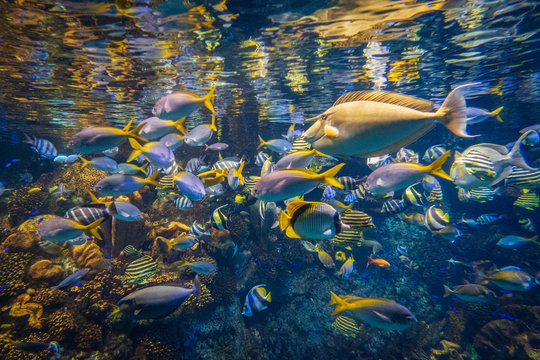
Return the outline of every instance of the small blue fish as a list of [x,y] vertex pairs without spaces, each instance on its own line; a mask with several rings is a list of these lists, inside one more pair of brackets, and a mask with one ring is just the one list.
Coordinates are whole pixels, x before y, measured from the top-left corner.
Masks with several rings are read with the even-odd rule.
[[323,196],[324,198],[331,199],[335,198],[336,194],[337,194],[336,190],[334,190],[332,186],[328,185],[324,190],[323,192]]
[[62,281],[56,286],[54,287],[57,289],[61,289],[67,287],[78,280],[85,276],[90,270],[89,268],[84,268],[82,269],[77,271],[73,273],[66,278]]

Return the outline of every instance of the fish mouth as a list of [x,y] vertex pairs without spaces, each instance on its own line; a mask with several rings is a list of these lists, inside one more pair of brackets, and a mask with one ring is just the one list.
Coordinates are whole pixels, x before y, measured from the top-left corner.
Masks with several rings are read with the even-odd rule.
[[[324,136],[324,129],[323,125],[321,121],[317,120],[311,127],[304,132],[303,136],[305,141],[309,142],[307,143],[312,143],[318,140]],[[319,116],[320,117],[315,117],[317,118],[321,117]]]

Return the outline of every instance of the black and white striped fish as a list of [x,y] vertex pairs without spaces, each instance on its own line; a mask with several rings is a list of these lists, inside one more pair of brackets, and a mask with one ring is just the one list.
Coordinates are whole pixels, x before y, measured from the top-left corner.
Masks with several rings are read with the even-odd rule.
[[424,224],[427,229],[433,232],[440,230],[444,228],[450,224],[449,215],[439,208],[434,205],[428,208],[424,216]]
[[299,137],[295,139],[289,152],[287,153],[290,154],[299,151],[306,150],[310,150],[311,148],[311,144],[307,142],[304,138],[305,137]]
[[348,209],[341,216],[341,221],[348,225],[352,228],[361,229],[365,229],[374,228],[375,226],[372,221],[372,219],[369,215],[364,212],[356,210],[352,210]]
[[68,210],[65,215],[65,218],[71,219],[83,225],[88,225],[100,219],[108,216],[106,205],[102,204],[97,204],[92,206],[79,207],[75,207]]
[[458,188],[458,199],[461,201],[466,202],[470,200],[477,202],[482,203],[493,200],[495,196],[500,193],[500,188],[484,187],[479,187],[477,188],[468,190],[463,188]]
[[419,161],[419,154],[414,151],[406,148],[402,148],[397,152],[396,157],[397,162],[401,162],[418,163]]
[[454,161],[459,162],[464,164],[468,172],[480,178],[479,176],[486,177],[495,177],[494,165],[490,157],[477,150],[471,150],[467,155],[459,157],[458,155],[459,160]]
[[155,275],[157,271],[157,262],[151,257],[147,255],[143,255],[142,257],[131,262],[127,267],[124,274],[123,281],[124,284],[142,284],[147,279]]
[[198,174],[202,165],[203,165],[203,160],[200,158],[191,158],[187,163],[185,167],[185,170],[189,172],[194,174]]
[[366,162],[368,167],[372,170],[375,170],[380,167],[391,163],[392,162],[392,158],[390,154],[380,156],[367,158]]
[[363,242],[363,238],[362,231],[358,228],[351,228],[341,232],[335,236],[330,240],[332,244],[343,247],[354,246],[362,246]]
[[188,198],[184,196],[182,196],[175,199],[174,202],[175,207],[181,210],[188,210],[192,208],[193,208],[193,204],[191,200]]
[[436,160],[441,156],[446,153],[447,150],[441,145],[434,145],[427,149],[424,154],[422,158],[422,160],[428,163],[431,163]]
[[360,332],[360,328],[357,322],[353,319],[349,317],[342,315],[338,315],[332,324],[332,326],[343,334],[343,335],[353,337],[351,338],[356,338]]
[[461,222],[473,227],[484,226],[486,226],[494,224],[500,221],[506,217],[504,215],[492,214],[482,214],[476,219],[468,219],[462,218]]
[[53,144],[48,140],[34,137],[33,135],[31,139],[28,135],[24,134],[25,138],[24,143],[31,145],[32,149],[36,152],[41,156],[48,159],[54,159],[58,154],[57,150]]
[[348,176],[344,176],[340,177],[335,178],[339,183],[343,185],[344,187],[342,190],[346,192],[350,192],[356,188],[358,184],[358,182],[355,178]]
[[234,169],[238,169],[241,163],[240,159],[236,157],[227,157],[229,158],[224,158],[219,160],[215,163],[212,166],[212,170],[219,170],[217,169],[226,170],[224,169],[230,170],[234,168]]
[[408,208],[409,204],[402,200],[398,199],[390,199],[383,203],[382,210],[383,213],[392,214],[396,214],[400,213],[404,211]]
[[246,297],[243,310],[241,315],[248,316],[253,316],[254,313],[262,311],[268,308],[268,307],[271,302],[271,293],[266,291],[265,284],[261,284],[254,287],[249,291]]
[[258,166],[262,167],[266,160],[270,158],[270,156],[262,151],[260,151],[256,156],[255,164]]
[[540,187],[540,170],[529,170],[513,166],[510,174],[506,177],[505,181],[505,185],[510,187],[514,187],[530,189],[535,189]]
[[196,237],[209,236],[210,234],[210,232],[205,230],[205,228],[201,225],[196,222],[198,221],[194,221],[191,226],[190,229],[189,234]]

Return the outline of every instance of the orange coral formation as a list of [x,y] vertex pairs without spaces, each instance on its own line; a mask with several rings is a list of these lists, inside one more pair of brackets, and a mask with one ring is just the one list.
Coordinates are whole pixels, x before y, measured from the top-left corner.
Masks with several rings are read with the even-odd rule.
[[97,183],[100,180],[108,175],[106,172],[100,171],[95,169],[91,167],[85,167],[81,171],[82,163],[76,162],[69,167],[62,176],[62,182],[70,189],[75,189],[75,191],[78,195],[82,195],[86,193],[86,191],[93,191],[94,187]]
[[95,270],[101,270],[107,267],[109,261],[104,256],[99,246],[92,241],[88,241],[83,244],[72,247],[72,255],[77,265],[81,268],[89,268]]
[[42,305],[35,303],[30,302],[31,296],[28,294],[22,294],[17,297],[14,303],[3,308],[2,307],[2,311],[7,311],[5,310],[10,309],[9,315],[14,317],[25,316],[29,315],[28,323],[32,327],[38,329],[42,328],[41,318],[43,314],[43,309]]
[[59,265],[55,265],[51,260],[43,259],[38,261],[31,266],[28,271],[28,275],[34,280],[50,280],[59,279],[63,274],[63,268]]
[[40,238],[37,234],[37,230],[39,226],[37,223],[39,218],[43,218],[41,221],[50,219],[56,216],[53,215],[44,215],[37,218],[30,219],[24,222],[20,225],[14,233],[7,237],[5,241],[1,244],[3,248],[7,248],[11,251],[27,251],[36,245]]
[[0,290],[0,295],[10,294],[10,296],[14,296],[27,289],[28,285],[24,280],[26,267],[32,259],[32,255],[28,253],[0,253],[0,284],[7,285]]

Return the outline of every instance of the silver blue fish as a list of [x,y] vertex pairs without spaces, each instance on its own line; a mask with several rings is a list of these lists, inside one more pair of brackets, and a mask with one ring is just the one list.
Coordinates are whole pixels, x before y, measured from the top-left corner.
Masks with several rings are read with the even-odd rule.
[[36,152],[41,156],[48,159],[54,159],[58,154],[58,153],[54,145],[48,140],[34,137],[33,135],[31,139],[28,135],[24,134],[25,135],[25,139],[23,142],[31,145],[32,149]]
[[174,150],[178,148],[183,144],[185,137],[182,135],[174,133],[170,134],[168,134],[159,139],[159,143],[160,142],[172,150]]
[[86,275],[90,270],[89,268],[84,268],[82,269],[77,271],[73,273],[67,277],[57,285],[54,287],[57,289],[61,289],[67,287]]
[[179,172],[174,175],[174,181],[176,185],[183,195],[187,197],[193,201],[197,201],[203,199],[206,193],[204,185],[199,178],[195,175],[189,172]]
[[107,206],[107,213],[112,216],[120,220],[125,221],[132,222],[142,220],[143,216],[140,210],[135,206],[128,202],[115,201],[111,203]]

